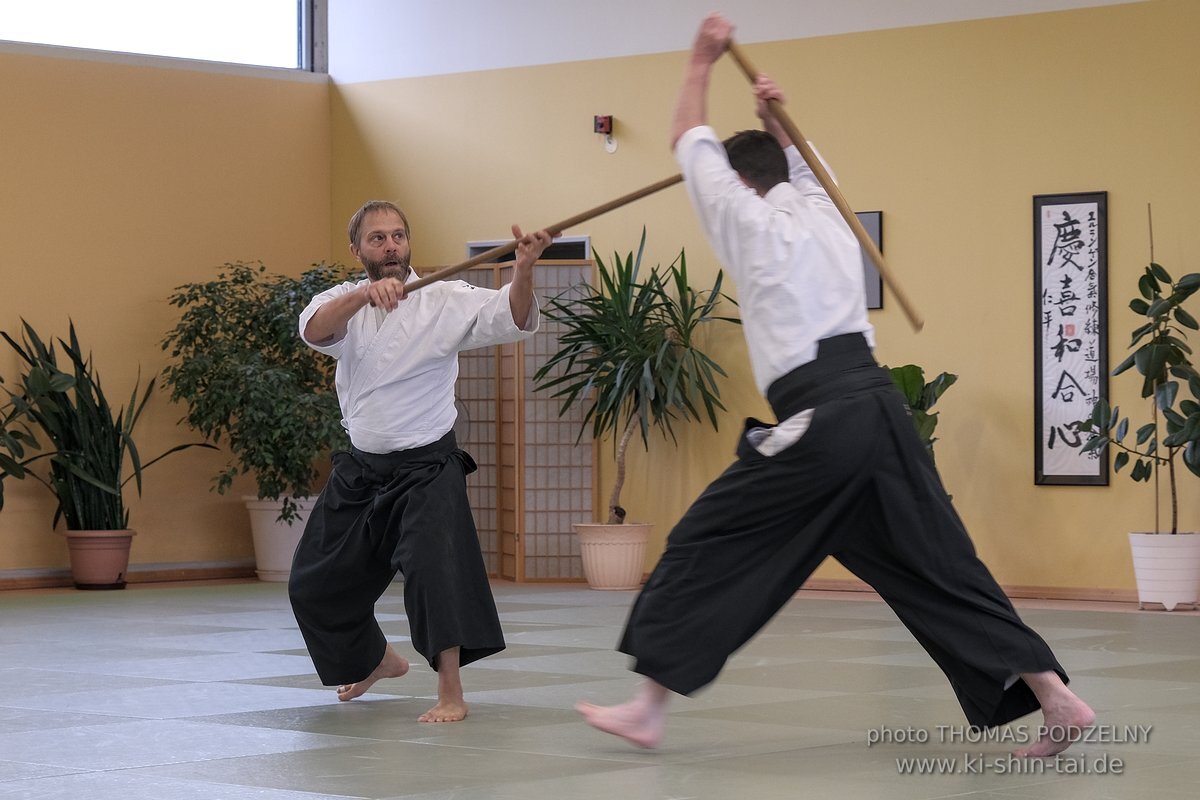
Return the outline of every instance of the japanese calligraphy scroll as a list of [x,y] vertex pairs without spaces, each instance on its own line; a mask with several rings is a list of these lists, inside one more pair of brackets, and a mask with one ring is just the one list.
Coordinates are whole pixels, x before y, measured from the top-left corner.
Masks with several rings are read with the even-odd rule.
[[1086,437],[1079,432],[1079,422],[1089,417],[1096,400],[1107,396],[1107,194],[1101,193],[1034,196],[1035,408],[1035,483],[1039,485],[1107,485],[1110,477],[1106,450],[1081,453]]

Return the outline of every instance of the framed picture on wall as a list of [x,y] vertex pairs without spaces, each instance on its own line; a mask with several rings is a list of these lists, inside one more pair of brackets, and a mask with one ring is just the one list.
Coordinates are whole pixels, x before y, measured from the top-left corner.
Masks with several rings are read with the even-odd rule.
[[[862,257],[868,309],[881,309],[883,305],[882,292],[883,288],[882,279],[877,269],[865,251],[863,251]],[[882,238],[882,211],[855,212],[857,217],[879,251],[883,253]]]
[[1095,403],[1108,395],[1107,312],[1107,192],[1033,196],[1034,283],[1035,485],[1108,485],[1109,465],[1107,450],[1081,452],[1088,436],[1079,431],[1079,422],[1090,417]]

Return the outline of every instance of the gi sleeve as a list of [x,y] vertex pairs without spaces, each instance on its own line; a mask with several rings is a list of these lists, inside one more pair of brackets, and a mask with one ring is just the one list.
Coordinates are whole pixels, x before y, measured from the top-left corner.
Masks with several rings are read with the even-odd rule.
[[345,344],[345,337],[331,341],[319,343],[312,342],[303,335],[309,321],[321,306],[333,299],[348,293],[357,289],[362,283],[345,282],[315,296],[301,313],[298,322],[298,331],[301,338],[308,346],[317,351],[335,358],[341,357]]

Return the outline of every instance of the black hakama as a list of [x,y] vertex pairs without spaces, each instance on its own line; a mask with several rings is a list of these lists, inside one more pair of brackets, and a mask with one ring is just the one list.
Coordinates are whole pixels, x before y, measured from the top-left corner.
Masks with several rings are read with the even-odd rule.
[[[703,492],[668,536],[666,550],[634,605],[619,649],[637,659],[634,669],[677,693],[689,694],[713,681],[730,655],[749,640],[789,600],[826,556],[834,557],[881,595],[948,677],[969,722],[976,727],[998,726],[1039,708],[1032,691],[1014,675],[1052,670],[1067,678],[1046,643],[1023,623],[977,554],[922,443],[916,435],[903,398],[874,359],[861,333],[821,340],[817,358],[772,383],[767,398],[780,421],[806,409],[815,409],[809,427],[796,443],[771,457],[760,454],[742,434],[735,462]],[[766,424],[748,419],[747,430]]]
[[387,642],[374,615],[374,605],[399,571],[404,575],[404,600],[413,648],[435,669],[437,654],[458,645],[461,666],[505,649],[504,640],[467,498],[465,476],[477,468],[470,456],[458,448],[451,432],[435,443],[410,450],[380,455],[355,450],[334,454],[332,475],[313,508],[293,561],[288,588],[293,610],[318,674],[325,686],[352,683],[366,678],[382,660]]

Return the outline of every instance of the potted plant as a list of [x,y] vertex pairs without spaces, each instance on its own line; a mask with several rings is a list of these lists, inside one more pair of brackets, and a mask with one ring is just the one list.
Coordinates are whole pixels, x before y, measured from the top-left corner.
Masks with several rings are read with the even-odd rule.
[[[133,531],[129,529],[129,512],[123,497],[124,487],[132,480],[141,495],[143,471],[166,456],[197,444],[179,444],[147,462],[142,460],[132,434],[154,387],[153,376],[139,398],[140,379],[135,383],[128,406],[114,410],[107,399],[90,353],[84,354],[72,321],[68,340],[58,340],[71,372],[60,371],[55,344],[47,342],[25,320],[20,342],[5,332],[0,333],[25,365],[21,380],[23,395],[9,394],[15,410],[24,414],[46,437],[50,449],[22,459],[25,445],[36,445],[26,431],[19,430],[6,445],[17,458],[4,461],[3,476],[21,477],[29,475],[49,488],[57,502],[52,527],[65,520],[74,583],[80,589],[124,589]],[[46,477],[28,469],[29,465],[44,458],[49,463]]]
[[[590,431],[595,438],[613,437],[616,469],[605,525],[575,525],[580,538],[585,574],[593,588],[634,589],[641,581],[649,524],[628,522],[620,498],[625,479],[626,451],[635,432],[648,450],[651,427],[674,439],[674,423],[705,419],[717,429],[716,409],[723,409],[716,378],[726,372],[700,349],[699,326],[716,320],[740,323],[739,319],[717,316],[714,311],[723,295],[721,271],[708,291],[697,292],[689,284],[684,250],[665,271],[655,265],[642,280],[640,272],[647,232],[643,229],[637,254],[613,255],[611,267],[597,257],[598,285],[582,284],[548,301],[543,314],[562,327],[558,349],[534,375],[535,385],[562,399],[561,414],[577,402],[587,405],[579,436]],[[605,569],[600,562],[601,554],[614,554],[621,563],[616,569]],[[621,554],[613,541],[629,541],[629,552]]]
[[[0,386],[8,396],[0,407],[0,511],[4,504],[4,479],[10,477],[17,480],[23,479],[27,474],[24,464],[26,449],[36,449],[40,446],[28,424],[31,397],[11,392],[4,385],[4,379],[0,376]],[[51,377],[39,368],[31,368],[29,372],[31,384],[47,390],[53,388],[64,391],[74,383],[69,376],[62,373]]]
[[245,498],[250,512],[259,578],[285,582],[290,570],[291,557],[303,528],[319,474],[315,464],[330,450],[348,445],[334,385],[334,362],[305,345],[297,331],[298,316],[314,295],[338,283],[359,277],[358,273],[340,265],[315,264],[297,278],[270,273],[262,263],[227,263],[214,280],[178,286],[168,301],[181,310],[180,319],[161,344],[172,360],[162,374],[172,400],[186,404],[186,422],[212,443],[226,446],[231,458],[214,478],[213,488],[222,495],[242,473],[254,476],[258,494]]
[[1168,610],[1200,600],[1200,535],[1179,531],[1177,481],[1180,465],[1200,477],[1200,375],[1193,364],[1185,330],[1200,330],[1200,323],[1182,306],[1200,287],[1200,273],[1189,273],[1177,281],[1159,264],[1154,262],[1151,248],[1151,261],[1138,280],[1139,293],[1128,305],[1141,319],[1131,335],[1131,353],[1111,372],[1115,376],[1134,368],[1142,377],[1141,397],[1149,401],[1150,420],[1136,429],[1130,443],[1130,420],[1103,398],[1095,404],[1091,418],[1080,423],[1080,430],[1089,434],[1083,452],[1112,449],[1114,471],[1119,472],[1132,461],[1131,479],[1145,482],[1164,473],[1170,507],[1170,528],[1165,533],[1159,523],[1157,491],[1155,498],[1155,530],[1151,533],[1129,533],[1140,605],[1159,602]]
[[932,458],[934,454],[933,445],[937,440],[934,435],[938,420],[938,413],[930,411],[938,400],[957,380],[958,375],[942,372],[930,381],[926,382],[923,368],[914,364],[907,364],[900,367],[888,368],[893,382],[904,397],[910,409],[913,424],[917,434]]

